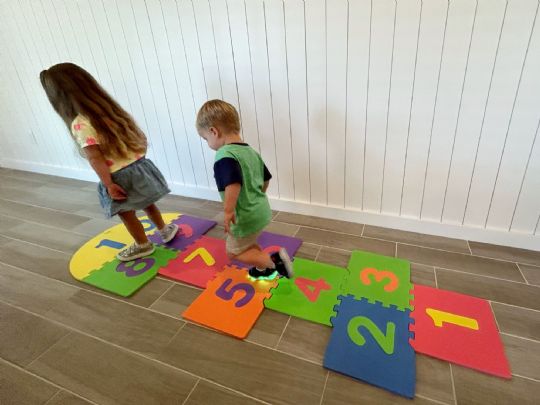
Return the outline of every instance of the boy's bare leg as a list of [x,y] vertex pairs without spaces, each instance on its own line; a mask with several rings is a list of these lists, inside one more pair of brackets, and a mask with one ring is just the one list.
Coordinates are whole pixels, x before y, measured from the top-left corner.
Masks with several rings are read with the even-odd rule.
[[268,254],[262,251],[258,245],[254,245],[249,248],[240,254],[232,256],[231,254],[230,258],[240,261],[258,268],[259,269],[273,268],[275,267],[274,263]]
[[142,245],[148,243],[148,239],[145,233],[143,226],[137,217],[135,211],[129,211],[125,212],[122,212],[118,214],[126,227],[128,231],[133,238],[137,244]]
[[163,229],[165,226],[165,224],[160,211],[158,207],[154,204],[152,204],[144,209],[144,211],[150,219],[156,226],[159,230]]

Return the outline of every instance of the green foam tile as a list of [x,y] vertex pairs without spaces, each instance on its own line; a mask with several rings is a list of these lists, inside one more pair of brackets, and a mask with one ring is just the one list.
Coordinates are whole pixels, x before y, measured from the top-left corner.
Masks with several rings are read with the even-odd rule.
[[343,286],[343,295],[352,294],[358,299],[365,298],[372,302],[377,301],[381,302],[384,306],[394,305],[403,310],[408,309],[412,309],[410,302],[412,298],[410,294],[412,287],[410,280],[410,263],[405,260],[375,254],[361,251],[353,251],[348,265],[349,275],[348,279]]
[[155,252],[149,256],[129,262],[122,262],[117,259],[107,263],[97,270],[91,272],[88,276],[81,280],[86,283],[121,296],[126,297],[131,295],[156,276],[160,268],[166,266],[170,260],[175,259],[180,252],[157,246]]
[[294,263],[294,279],[280,278],[277,287],[271,291],[272,296],[265,301],[265,307],[280,312],[314,322],[330,326],[330,317],[334,316],[334,306],[339,303],[337,297],[340,293],[342,285],[347,275],[347,269],[299,258],[295,258]]

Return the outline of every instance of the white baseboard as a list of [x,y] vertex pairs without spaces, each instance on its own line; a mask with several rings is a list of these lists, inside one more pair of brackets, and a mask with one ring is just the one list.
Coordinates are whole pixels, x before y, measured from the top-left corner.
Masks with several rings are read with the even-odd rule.
[[[271,198],[271,204],[273,209],[301,214],[318,216],[338,220],[342,220],[395,229],[461,239],[495,244],[540,251],[540,236],[536,235],[467,226],[463,226],[384,214],[368,212],[347,208],[332,207],[310,203]],[[81,170],[52,165],[3,158],[0,162],[0,166],[58,176],[90,181],[97,181],[97,177],[92,170]],[[172,182],[169,185],[173,194],[218,201],[220,196],[215,189]]]

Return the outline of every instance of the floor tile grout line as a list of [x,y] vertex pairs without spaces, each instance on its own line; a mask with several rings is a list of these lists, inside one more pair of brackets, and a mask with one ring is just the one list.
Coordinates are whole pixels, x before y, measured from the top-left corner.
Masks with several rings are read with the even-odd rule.
[[314,261],[316,262],[318,259],[322,250],[323,246],[321,245],[319,245],[319,248],[315,257]]
[[450,368],[450,372],[451,378],[452,388],[454,399],[454,404],[457,405],[457,396],[456,392],[455,383],[453,372],[453,368],[451,363],[448,363]]
[[17,238],[7,235],[4,233],[0,232],[0,236],[2,236],[13,241],[24,243],[34,246],[52,251],[66,255],[70,256],[71,257],[76,252],[67,252],[56,249],[42,245],[29,241]]
[[182,325],[180,325],[180,326],[173,336],[171,337],[167,343],[168,346],[179,334],[185,326],[188,323],[185,321],[184,320]]
[[524,274],[519,264],[519,263],[516,262],[516,265],[521,275],[525,281],[525,283],[529,285],[530,284]]
[[58,384],[31,371],[1,357],[0,358],[0,362],[3,362],[9,365],[24,373],[32,376],[38,379],[59,389],[59,391],[65,391],[94,405],[99,405],[99,404],[69,389]]
[[178,321],[183,321],[171,315],[131,302],[123,300],[119,298],[107,295],[98,291],[95,291],[77,286],[58,279],[52,278],[42,274],[33,272],[29,270],[16,266],[6,263],[0,261],[0,264],[34,275],[38,277],[45,278],[52,281],[57,282],[76,289],[79,291],[84,291],[93,294],[132,306],[158,314]]
[[450,405],[446,402],[445,402],[431,398],[425,396],[421,394],[415,394],[415,398],[420,398],[436,404],[443,405]]
[[435,266],[433,269],[434,273],[435,283],[436,288],[440,288],[438,286],[437,269]]
[[[351,224],[362,225],[362,231],[360,237],[365,237],[365,238],[397,243],[429,249],[438,250],[447,252],[467,255],[467,254],[444,249],[439,249],[422,245],[417,245],[409,243],[401,242],[378,238],[375,238],[364,236],[364,230],[367,224],[362,224],[351,222]],[[278,222],[291,225],[296,225],[300,227],[315,229],[352,236],[358,236],[360,235],[335,231],[324,228],[315,227],[311,226],[279,221],[274,221],[282,211],[278,211],[272,219],[273,222]],[[5,198],[4,200],[29,206],[46,209],[59,212],[83,217],[82,215],[42,206],[29,204],[25,202],[14,201]],[[466,242],[470,253],[468,256],[472,256],[501,261],[516,263],[509,260],[472,254],[472,251],[469,244],[469,241],[464,239],[456,239],[458,240]],[[212,200],[202,199],[196,199],[203,202],[205,206]],[[444,236],[424,234],[421,235],[445,238]],[[57,184],[53,182],[52,185],[62,186],[61,184]],[[98,219],[90,217],[89,219]]]
[[171,282],[170,284],[161,295],[154,300],[148,307],[149,308],[153,308],[151,307],[155,304],[166,294],[173,288],[175,284]]
[[24,367],[27,368],[31,367],[35,362],[36,362],[40,359],[51,350],[51,349],[62,341],[69,336],[72,332],[73,331],[68,330],[64,335],[55,342],[48,347],[39,355],[28,364]]
[[321,398],[319,404],[320,405],[324,404],[323,403],[326,389],[328,380],[329,378],[329,373],[330,373],[327,369],[326,373],[325,384],[324,382],[323,390],[321,396]]
[[[82,236],[89,238],[92,238],[96,236],[96,234],[86,234],[68,229],[57,227],[53,225],[41,223],[23,218],[15,216],[11,216],[0,214],[0,216],[5,216],[9,218],[13,218],[21,221],[28,224],[42,226],[63,232],[67,232]],[[88,220],[76,226],[82,225],[92,220],[96,220],[98,218],[88,218]],[[111,223],[111,227],[112,227],[121,223]],[[100,231],[103,232],[109,228]],[[102,219],[105,221],[107,219]]]
[[186,398],[185,399],[182,403],[182,405],[185,405],[189,399],[193,392],[194,392],[198,385],[201,380],[200,377],[195,383],[193,387],[190,391]]
[[75,216],[77,216],[85,218],[83,215],[77,214],[70,212],[52,208],[33,204],[27,203],[29,202],[25,202],[14,200],[12,200],[8,198],[1,198],[0,196],[0,200],[1,200],[17,204],[24,205],[28,207],[38,208],[55,212],[62,214],[67,214]]
[[471,256],[472,254],[473,256],[472,250],[470,246],[469,240],[465,240]]
[[289,316],[285,325],[275,346],[274,349],[276,349],[278,348],[281,341],[290,322],[291,318],[291,316]]
[[518,305],[507,303],[491,299],[487,301],[489,301],[496,304],[510,306],[516,308],[532,311],[536,312],[540,312],[540,309],[536,309],[527,307],[523,307]]
[[60,392],[62,392],[62,388],[58,389],[58,391],[51,396],[43,405],[47,405],[48,404],[56,397],[57,397]]
[[492,303],[489,299],[488,302],[488,303],[494,320],[496,324],[497,329],[500,335],[502,332],[496,316],[495,312],[493,308]]
[[463,274],[467,274],[475,276],[487,278],[511,283],[518,284],[525,286],[540,288],[540,286],[532,285],[530,285],[524,282],[506,279],[498,277],[491,276],[475,273],[468,272],[463,270],[459,270],[441,267],[439,266],[434,266],[435,269],[437,269],[445,271],[454,272]]
[[512,373],[512,376],[525,379],[528,380],[540,383],[540,379],[536,379],[531,377],[524,376],[519,374]]
[[[540,339],[536,339],[525,337],[520,336],[510,333],[501,331],[499,327],[499,332],[500,334],[508,336],[519,339],[524,340],[535,343],[539,343],[540,345]],[[498,327],[498,324],[497,325]]]
[[[153,357],[148,356],[143,353],[132,350],[101,338],[58,321],[45,317],[45,316],[11,303],[7,302],[0,298],[0,303],[7,305],[47,321],[66,328],[73,332],[75,332],[106,344],[114,347],[123,352],[128,353],[136,357],[140,357],[154,363],[157,363],[165,367],[176,371],[180,371],[184,373],[216,385],[241,395],[258,401],[266,404],[270,404],[265,401],[249,395],[235,389],[216,382],[181,368],[177,367]],[[27,371],[29,370],[23,369],[23,370]],[[55,384],[53,385],[57,386],[59,385]],[[85,399],[87,398],[81,397],[81,398]]]

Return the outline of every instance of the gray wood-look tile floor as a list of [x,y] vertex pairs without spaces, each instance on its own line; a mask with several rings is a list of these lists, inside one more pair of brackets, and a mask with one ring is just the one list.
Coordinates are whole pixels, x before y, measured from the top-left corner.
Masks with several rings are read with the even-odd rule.
[[[158,277],[132,297],[123,299],[75,281],[68,272],[69,257],[89,238],[117,223],[102,219],[95,192],[96,184],[0,168],[0,404],[242,404],[247,403],[337,404],[352,403],[395,404],[409,401],[363,383],[326,370],[320,365],[330,333],[330,328],[266,310],[246,340],[242,342],[183,321],[179,314],[199,295],[199,290]],[[512,380],[506,381],[421,355],[417,356],[417,395],[413,402],[430,404],[538,404],[540,396],[540,253],[319,218],[275,212],[270,231],[301,237],[304,242],[298,256],[341,266],[346,265],[351,249],[361,249],[411,260],[413,282],[474,295],[489,300],[501,332],[513,373]],[[160,205],[163,211],[176,211],[217,220],[221,219],[221,205],[213,202],[169,195]],[[223,238],[223,228],[219,225],[209,233]]]

